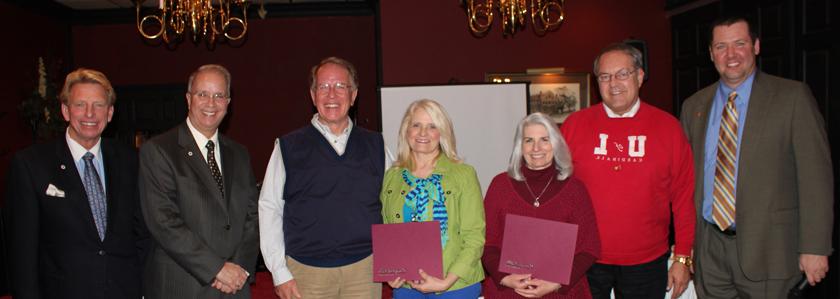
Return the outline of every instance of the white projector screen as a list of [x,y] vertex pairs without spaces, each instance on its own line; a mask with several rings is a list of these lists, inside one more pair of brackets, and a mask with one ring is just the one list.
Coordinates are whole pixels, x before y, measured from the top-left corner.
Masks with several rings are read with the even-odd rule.
[[485,84],[385,87],[380,87],[381,101],[381,116],[384,141],[393,154],[397,154],[396,150],[399,126],[406,109],[411,102],[424,98],[435,100],[443,106],[451,118],[454,126],[458,152],[465,162],[474,167],[477,172],[483,194],[485,193],[493,177],[501,172],[506,171],[513,143],[514,132],[517,124],[526,115],[527,83],[519,84]]

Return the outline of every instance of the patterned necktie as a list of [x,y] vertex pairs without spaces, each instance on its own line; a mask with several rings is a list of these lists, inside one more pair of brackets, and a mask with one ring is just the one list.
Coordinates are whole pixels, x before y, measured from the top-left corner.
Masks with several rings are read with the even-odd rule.
[[208,140],[208,141],[205,147],[207,148],[207,162],[211,171],[212,176],[216,182],[222,196],[224,198],[224,185],[222,175],[218,166],[217,162],[215,158],[215,145],[212,140]]
[[714,201],[712,215],[715,222],[722,231],[727,229],[734,223],[735,217],[735,169],[737,153],[738,127],[738,113],[734,101],[738,94],[734,90],[728,98],[722,115],[718,142],[713,195]]
[[86,152],[83,157],[85,167],[84,171],[83,184],[85,188],[91,210],[100,240],[104,240],[107,223],[107,204],[105,198],[105,193],[98,173],[93,163],[94,154]]

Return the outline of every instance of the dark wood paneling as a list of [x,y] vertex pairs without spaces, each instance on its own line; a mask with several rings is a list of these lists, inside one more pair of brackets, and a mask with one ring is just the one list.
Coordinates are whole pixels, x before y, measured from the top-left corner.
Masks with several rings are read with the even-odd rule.
[[763,71],[782,77],[795,78],[794,67],[796,63],[793,54],[794,43],[791,42],[794,31],[794,12],[789,1],[767,1],[755,8],[757,17],[755,21],[759,35],[761,52],[758,58],[759,65]]
[[110,137],[116,138],[129,145],[138,146],[145,139],[163,132],[174,126],[183,122],[187,115],[187,109],[185,97],[185,84],[171,85],[119,86],[115,88],[119,99],[115,104],[115,110],[114,119],[103,134]]
[[810,34],[823,32],[831,29],[831,12],[829,2],[831,0],[802,0],[802,14],[804,18],[802,34]]
[[676,28],[673,35],[674,41],[674,49],[675,59],[682,59],[691,58],[695,55],[697,55],[698,39],[699,40],[697,26],[688,25],[680,28]]
[[681,70],[677,70],[675,76],[675,93],[678,98],[684,98],[689,96],[696,91],[698,76],[696,69],[685,69]]
[[717,71],[713,65],[699,67],[699,86],[703,87],[712,84],[718,80],[719,76]]
[[831,71],[829,67],[829,60],[830,54],[828,50],[824,49],[813,50],[815,51],[806,50],[802,52],[803,81],[807,83],[811,89],[816,99],[821,111],[826,111],[827,100],[829,99],[829,88],[828,83],[829,75]]
[[[711,62],[708,48],[709,36],[707,25],[713,21],[721,7],[721,3],[717,2],[671,17],[671,23],[672,29],[673,75],[676,81],[674,91],[674,114],[678,115],[681,108],[682,101],[689,96],[704,86],[717,79],[717,75]],[[708,70],[712,70],[712,77],[710,82]]]

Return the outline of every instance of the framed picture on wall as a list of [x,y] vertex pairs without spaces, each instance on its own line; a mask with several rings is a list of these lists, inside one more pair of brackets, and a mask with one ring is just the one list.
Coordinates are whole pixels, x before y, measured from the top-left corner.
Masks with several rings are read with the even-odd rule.
[[521,82],[530,83],[528,90],[529,95],[525,102],[527,106],[527,113],[541,112],[552,117],[556,123],[560,124],[572,113],[589,106],[590,100],[590,73],[487,73],[484,78],[488,82],[500,83]]

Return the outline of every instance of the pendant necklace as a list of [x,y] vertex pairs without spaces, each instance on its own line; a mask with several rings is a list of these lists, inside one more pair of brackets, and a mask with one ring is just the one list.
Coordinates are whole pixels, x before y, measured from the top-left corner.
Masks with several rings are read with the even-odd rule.
[[534,198],[533,206],[538,207],[540,206],[540,201],[539,201],[541,197],[546,191],[548,187],[552,182],[554,178],[549,178],[548,182],[538,196],[535,196],[531,189],[527,181],[527,178],[525,178],[524,181],[529,192]]

